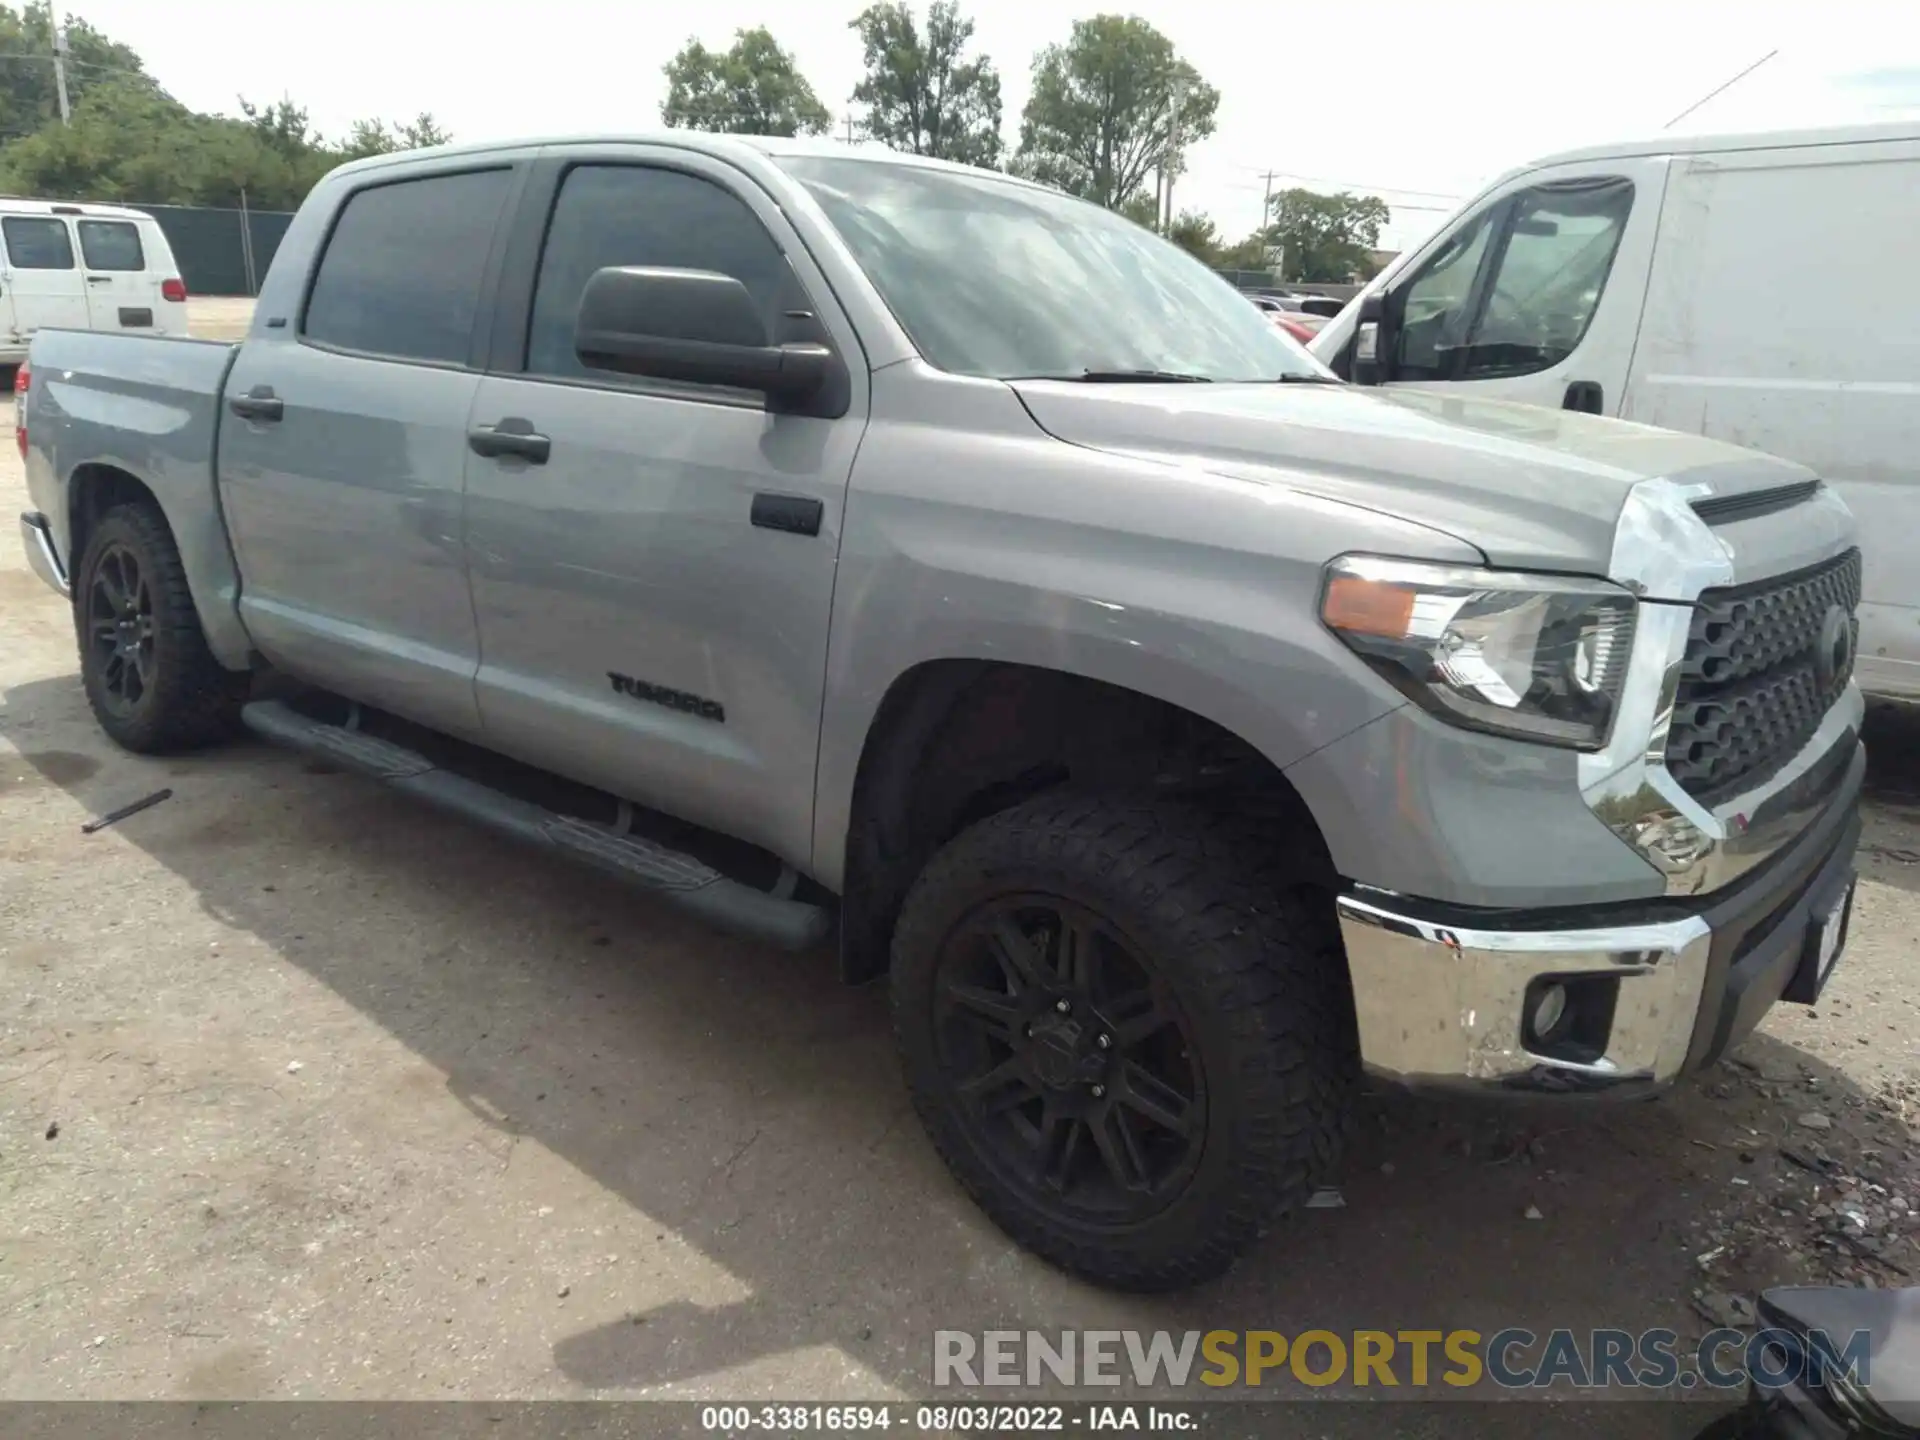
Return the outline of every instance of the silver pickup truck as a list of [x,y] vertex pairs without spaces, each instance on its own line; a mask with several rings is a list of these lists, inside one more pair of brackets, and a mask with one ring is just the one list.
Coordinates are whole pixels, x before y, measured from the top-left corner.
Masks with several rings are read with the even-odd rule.
[[142,753],[211,743],[246,725],[787,948],[836,939],[847,979],[888,978],[903,1067],[921,1117],[957,1178],[1013,1237],[1065,1268],[1116,1287],[1172,1288],[1214,1275],[1328,1175],[1362,1073],[1413,1085],[1570,1097],[1648,1095],[1720,1056],[1778,999],[1812,1002],[1845,939],[1864,756],[1852,666],[1860,571],[1851,515],[1815,475],[1729,446],[1567,412],[1343,385],[1200,264],[1118,216],[998,174],[820,144],[679,134],[422,151],[335,170],[288,230],[240,346],[43,331],[29,356],[25,544],[40,575],[72,598],[86,697],[111,738]]

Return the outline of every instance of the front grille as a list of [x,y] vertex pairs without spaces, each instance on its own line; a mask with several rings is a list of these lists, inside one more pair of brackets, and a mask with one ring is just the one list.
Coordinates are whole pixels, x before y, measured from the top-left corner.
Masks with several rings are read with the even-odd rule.
[[1666,755],[1669,770],[1688,793],[1708,804],[1765,781],[1803,748],[1851,677],[1851,659],[1828,681],[1823,681],[1818,641],[1830,610],[1837,606],[1848,616],[1855,640],[1861,587],[1860,555],[1856,550],[1807,570],[1754,584],[1706,591],[1696,605],[1682,667]]

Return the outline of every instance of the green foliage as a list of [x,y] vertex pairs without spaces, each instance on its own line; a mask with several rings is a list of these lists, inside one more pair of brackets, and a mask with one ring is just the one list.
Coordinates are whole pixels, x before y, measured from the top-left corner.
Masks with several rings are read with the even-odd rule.
[[1159,218],[1159,198],[1153,194],[1143,191],[1116,207],[1119,214],[1145,228],[1157,230]]
[[422,112],[415,120],[390,127],[381,120],[363,120],[355,122],[339,153],[342,160],[351,160],[450,143],[450,135],[441,128],[430,113]]
[[1391,219],[1388,205],[1377,196],[1358,196],[1343,192],[1333,196],[1295,187],[1272,196],[1272,219],[1265,242],[1282,250],[1283,279],[1311,283],[1343,283],[1366,276],[1371,268],[1371,251],[1378,247],[1380,230]]
[[996,166],[1002,153],[1000,79],[991,61],[985,58],[962,59],[975,25],[961,13],[956,0],[932,0],[923,36],[907,3],[875,3],[850,23],[862,43],[865,73],[853,92],[852,100],[867,107],[865,129],[867,136],[900,150],[985,167]]
[[[55,73],[52,11],[48,0],[31,0],[19,9],[0,2],[0,74],[0,144],[27,136],[59,118]],[[69,14],[66,25],[68,40],[67,88],[70,104],[77,105],[95,86],[142,72],[141,58],[129,47],[109,40],[83,20]]]
[[738,30],[734,44],[724,52],[711,51],[694,38],[663,68],[670,87],[660,115],[668,127],[734,133],[785,136],[825,133],[832,118],[798,68],[794,59],[764,27]]
[[[55,102],[36,99],[32,86],[0,88],[0,115],[9,107],[35,121],[23,135],[0,147],[0,191],[45,198],[233,207],[242,201],[258,209],[294,209],[322,175],[344,160],[447,141],[448,137],[429,114],[391,128],[380,120],[357,121],[345,143],[333,146],[311,128],[308,112],[287,97],[263,106],[241,98],[239,118],[197,113],[176,101],[145,73],[138,56],[77,22],[69,23],[71,124],[61,124]],[[23,16],[0,3],[0,51],[17,44],[31,47],[39,24],[49,55],[52,43],[45,4],[29,4]],[[49,65],[45,89],[51,96],[52,78]]]
[[[1169,39],[1137,17],[1101,15],[1074,23],[1070,40],[1043,49],[1034,61],[1032,94],[1023,113],[1020,143],[1021,169],[1029,175],[1111,208],[1120,209],[1140,193],[1163,160],[1177,173],[1181,149],[1213,133],[1220,94],[1176,55]],[[1175,90],[1181,90],[1178,150],[1171,144]]]
[[1217,268],[1228,270],[1253,271],[1266,271],[1268,267],[1265,236],[1257,231],[1229,247],[1221,248],[1214,262]]
[[1220,266],[1222,253],[1221,237],[1212,218],[1198,212],[1184,211],[1174,220],[1169,232],[1169,239],[1209,266]]

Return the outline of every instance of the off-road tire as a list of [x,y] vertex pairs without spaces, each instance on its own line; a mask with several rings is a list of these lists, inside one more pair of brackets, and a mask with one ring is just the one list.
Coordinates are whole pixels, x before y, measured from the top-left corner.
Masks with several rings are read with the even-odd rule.
[[[897,1042],[915,1107],[948,1167],[986,1213],[1016,1241],[1059,1267],[1103,1286],[1146,1293],[1190,1287],[1225,1272],[1283,1212],[1299,1206],[1335,1167],[1358,1072],[1349,981],[1326,892],[1286,883],[1268,858],[1248,851],[1245,830],[1185,807],[1052,791],[968,828],[936,853],[912,887],[895,930],[890,997]],[[1175,995],[1196,1040],[1208,1086],[1201,1155],[1184,1189],[1158,1216],[1129,1228],[1102,1227],[1048,1213],[998,1175],[969,1126],[939,1052],[935,995],[943,943],[967,915],[996,896],[1039,891],[1064,896],[1123,934]]]
[[[149,502],[127,502],[109,509],[92,527],[80,563],[74,569],[73,601],[83,686],[97,722],[109,737],[128,751],[149,754],[171,753],[201,747],[230,737],[237,730],[239,710],[246,697],[249,677],[222,668],[210,651],[193,602],[178,549],[162,514]],[[132,553],[144,577],[151,608],[152,678],[130,711],[109,705],[104,661],[89,633],[89,600],[102,557],[117,547]]]

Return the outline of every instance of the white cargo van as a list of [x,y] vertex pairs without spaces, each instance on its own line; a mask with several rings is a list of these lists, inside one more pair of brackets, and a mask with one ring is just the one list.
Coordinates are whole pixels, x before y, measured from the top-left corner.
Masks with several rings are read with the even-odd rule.
[[1858,676],[1868,692],[1920,699],[1920,122],[1845,129],[1700,138],[1665,137],[1562,154],[1513,170],[1467,204],[1428,241],[1396,258],[1308,347],[1339,373],[1357,381],[1480,394],[1608,415],[1731,441],[1804,463],[1837,488],[1857,514],[1865,540]]
[[187,332],[186,291],[165,236],[152,216],[135,210],[109,206],[0,198],[0,366],[23,360],[31,337],[39,329],[58,328],[185,336]]

